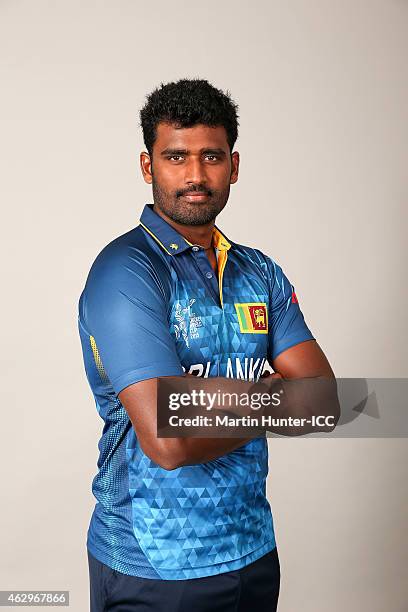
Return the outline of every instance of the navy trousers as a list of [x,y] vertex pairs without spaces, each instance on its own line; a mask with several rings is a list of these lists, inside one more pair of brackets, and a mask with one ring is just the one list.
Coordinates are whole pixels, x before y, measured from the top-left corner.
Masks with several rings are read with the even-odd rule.
[[241,569],[207,577],[184,580],[168,580],[148,579],[126,575],[110,568],[96,559],[88,552],[88,557],[90,588],[90,612],[276,612],[280,585],[280,566],[277,547],[263,557]]

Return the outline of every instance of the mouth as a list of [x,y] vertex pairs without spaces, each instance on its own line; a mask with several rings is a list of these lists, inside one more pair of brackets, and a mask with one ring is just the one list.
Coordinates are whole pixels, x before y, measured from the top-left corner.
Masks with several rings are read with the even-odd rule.
[[208,200],[209,196],[207,193],[201,192],[195,192],[193,193],[187,193],[182,196],[185,199],[190,202],[203,202],[207,200]]

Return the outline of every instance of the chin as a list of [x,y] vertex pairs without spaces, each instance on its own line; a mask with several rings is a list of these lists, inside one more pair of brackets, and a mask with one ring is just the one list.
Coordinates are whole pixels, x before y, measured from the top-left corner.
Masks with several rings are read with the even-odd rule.
[[167,213],[170,218],[179,223],[185,225],[204,225],[213,221],[220,212],[220,210],[206,204],[200,203],[184,203],[183,203]]

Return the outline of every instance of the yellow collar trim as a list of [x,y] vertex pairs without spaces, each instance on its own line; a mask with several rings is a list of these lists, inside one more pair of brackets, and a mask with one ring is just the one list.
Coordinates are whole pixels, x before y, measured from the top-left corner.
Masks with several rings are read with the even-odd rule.
[[215,227],[213,229],[213,243],[217,250],[222,251],[226,251],[230,249],[231,245],[222,233]]
[[[213,245],[218,251],[226,251],[230,249],[231,245],[224,235],[214,226],[213,231],[212,239]],[[171,253],[153,232],[140,221],[140,224],[158,243],[169,255],[174,255],[174,253]],[[188,245],[193,246],[193,244],[186,239],[187,238],[182,237],[183,239]]]

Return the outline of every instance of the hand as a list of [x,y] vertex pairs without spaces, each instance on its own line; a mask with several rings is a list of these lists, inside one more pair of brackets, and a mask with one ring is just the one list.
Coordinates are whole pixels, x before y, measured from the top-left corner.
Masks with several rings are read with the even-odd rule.
[[281,374],[277,372],[271,373],[267,371],[266,371],[259,377],[262,378],[278,378],[282,379],[283,378]]

